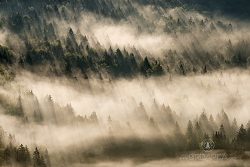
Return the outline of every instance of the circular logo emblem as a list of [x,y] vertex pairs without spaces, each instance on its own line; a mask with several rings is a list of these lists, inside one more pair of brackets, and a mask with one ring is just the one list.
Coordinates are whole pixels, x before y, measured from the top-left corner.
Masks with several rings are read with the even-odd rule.
[[210,151],[214,149],[215,145],[215,143],[210,139],[206,139],[202,141],[201,144],[201,148],[205,151]]

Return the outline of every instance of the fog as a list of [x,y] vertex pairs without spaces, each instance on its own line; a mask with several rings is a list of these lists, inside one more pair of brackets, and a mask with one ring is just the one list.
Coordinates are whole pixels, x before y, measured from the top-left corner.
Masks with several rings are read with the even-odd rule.
[[[242,41],[248,41],[250,36],[248,28],[249,23],[229,18],[226,18],[219,15],[208,15],[202,14],[196,11],[189,10],[179,7],[169,9],[159,8],[149,5],[144,6],[136,5],[135,6],[139,14],[135,16],[130,16],[126,19],[116,20],[89,12],[82,12],[77,21],[63,21],[54,18],[50,20],[56,25],[57,32],[61,37],[65,37],[70,26],[76,32],[87,36],[92,46],[96,46],[96,42],[106,49],[110,47],[117,48],[124,48],[128,49],[135,48],[147,55],[143,56],[151,56],[163,58],[168,50],[175,50],[181,53],[185,51],[191,51],[197,49],[206,52],[211,52],[215,54],[224,54],[229,40],[234,44],[236,44]],[[225,30],[228,25],[232,25],[232,31]],[[206,25],[201,25],[203,20]],[[194,23],[190,23],[190,19]]]
[[[110,129],[113,135],[122,138],[136,134],[150,139],[156,137],[148,123],[141,117],[136,116],[136,109],[141,103],[144,105],[147,115],[154,118],[163,134],[172,134],[171,128],[166,129],[163,122],[158,122],[157,114],[153,109],[155,103],[160,107],[163,105],[168,106],[177,114],[177,120],[184,132],[188,120],[192,120],[205,110],[209,116],[211,114],[215,117],[223,108],[229,116],[231,121],[234,117],[241,123],[248,123],[250,116],[248,111],[249,105],[249,95],[247,90],[249,90],[249,71],[234,70],[230,71],[217,72],[205,75],[181,77],[175,76],[170,78],[169,76],[148,79],[142,78],[137,78],[130,80],[123,79],[114,81],[90,79],[87,84],[86,81],[76,84],[70,80],[61,78],[53,79],[38,77],[29,73],[25,72],[21,74],[10,84],[1,89],[1,96],[7,98],[9,102],[15,104],[18,95],[22,94],[22,105],[27,116],[31,110],[33,101],[29,102],[28,94],[26,98],[25,92],[32,91],[34,95],[38,98],[40,108],[43,112],[44,118],[46,123],[38,124],[32,121],[31,115],[28,123],[23,124],[19,119],[11,116],[1,115],[1,126],[7,131],[15,135],[18,142],[30,145],[41,145],[47,147],[51,152],[65,149],[69,146],[74,145],[80,145],[87,148],[96,143],[101,138],[110,136]],[[55,109],[61,106],[71,105],[75,114],[80,116],[91,115],[92,112],[96,112],[99,121],[99,125],[92,124],[81,126],[73,126],[67,122],[63,122],[54,124],[50,117],[45,116],[49,106],[43,99],[50,94],[55,104]],[[109,124],[108,116],[112,117],[113,125]],[[129,121],[130,127],[126,126]],[[83,86],[84,85],[89,85],[89,87]],[[144,127],[143,131],[140,130]]]
[[[13,61],[1,55],[5,60],[1,62],[0,69],[2,80],[0,90],[0,164],[8,152],[7,148],[11,149],[22,144],[28,146],[32,153],[38,147],[41,151],[41,155],[48,150],[51,161],[51,166],[73,166],[77,167],[86,166],[94,167],[121,166],[127,167],[180,166],[248,166],[249,153],[239,141],[240,129],[248,135],[250,127],[250,99],[249,44],[250,31],[248,30],[249,24],[240,20],[226,18],[216,14],[208,14],[180,7],[166,8],[149,5],[143,5],[133,2],[135,13],[126,15],[122,18],[114,18],[86,10],[82,11],[76,15],[70,7],[61,7],[57,11],[66,10],[65,18],[57,17],[44,14],[37,22],[27,17],[27,27],[19,34],[13,32],[20,27],[13,25],[15,30],[8,30],[11,25],[0,29],[0,45],[10,49],[1,51],[8,56],[14,55]],[[110,48],[115,49],[119,48],[135,54],[137,71],[131,70],[132,75],[117,75],[107,74],[100,66],[105,65],[118,71],[120,57],[112,57],[117,51],[111,53],[111,59],[107,64],[103,63],[103,52]],[[202,139],[218,139],[222,141],[214,141],[223,145],[210,153],[218,155],[222,153],[226,154],[227,161],[210,158],[193,159],[188,156],[194,154],[210,154],[200,148]],[[150,70],[156,67],[158,59],[163,72],[161,75],[150,75]],[[142,68],[147,63],[145,57],[150,57],[149,62],[152,66],[143,72]],[[8,70],[14,77],[5,82]],[[130,63],[121,62],[121,71]],[[96,56],[96,63],[89,60],[91,56]],[[61,66],[57,69],[53,70],[51,66]],[[83,66],[81,71],[74,66]],[[14,155],[20,149],[14,148]],[[39,69],[49,72],[39,73]],[[127,58],[124,53],[121,59]],[[180,68],[184,73],[177,72]],[[91,65],[97,68],[90,69]],[[172,64],[171,57],[175,59]]]
[[[47,95],[51,95],[55,101],[62,105],[71,104],[77,114],[90,114],[93,110],[100,114],[112,115],[118,112],[117,116],[121,116],[126,110],[130,110],[141,102],[148,108],[151,106],[154,99],[160,105],[164,104],[171,106],[172,109],[178,113],[180,113],[188,107],[192,112],[185,111],[183,114],[192,116],[201,112],[204,107],[210,113],[215,113],[219,111],[223,108],[229,113],[238,112],[237,118],[244,122],[244,115],[249,113],[245,110],[249,96],[246,90],[249,89],[248,83],[249,77],[248,78],[249,72],[247,71],[234,69],[236,70],[221,71],[212,73],[205,75],[198,75],[184,77],[178,76],[167,76],[160,78],[152,78],[145,80],[145,78],[137,78],[130,80],[122,79],[115,81],[103,81],[92,79],[86,83],[76,85],[60,79],[51,81],[48,79],[44,80],[30,74],[18,77],[16,81],[20,86],[33,91],[35,95],[41,98],[45,97]],[[112,111],[112,108],[118,109],[117,107],[123,111]],[[90,87],[84,87],[87,83]],[[133,106],[129,105],[132,100]],[[34,80],[30,80],[30,78],[34,78]],[[211,104],[214,108],[210,108]]]

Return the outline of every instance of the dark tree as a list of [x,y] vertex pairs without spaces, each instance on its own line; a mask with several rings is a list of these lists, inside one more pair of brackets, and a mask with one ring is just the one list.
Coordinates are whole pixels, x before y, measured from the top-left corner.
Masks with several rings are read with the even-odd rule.
[[189,121],[187,127],[186,137],[187,143],[187,149],[190,150],[195,150],[199,148],[199,147],[196,137],[194,133],[193,126],[191,121]]
[[147,57],[145,57],[141,65],[141,69],[140,67],[141,71],[141,73],[145,76],[150,76],[152,72],[152,67]]
[[44,159],[42,155],[40,155],[40,153],[37,147],[36,147],[34,152],[33,155],[33,166],[36,167],[46,167],[46,164]]
[[28,165],[30,162],[30,156],[27,146],[25,147],[21,144],[17,150],[16,161],[21,164],[26,165]]
[[247,130],[245,129],[243,124],[241,125],[236,138],[236,142],[238,149],[244,150],[246,149],[247,137]]

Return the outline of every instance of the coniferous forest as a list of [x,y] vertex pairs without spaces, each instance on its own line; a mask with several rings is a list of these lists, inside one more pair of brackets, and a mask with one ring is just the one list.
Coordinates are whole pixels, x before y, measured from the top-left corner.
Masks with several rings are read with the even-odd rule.
[[249,9],[250,3],[246,0],[206,0],[43,0],[0,0],[0,167],[74,167],[91,166],[95,167],[118,166],[134,167],[149,166],[212,166],[224,167],[231,166],[248,167],[250,163],[250,85],[250,52]]

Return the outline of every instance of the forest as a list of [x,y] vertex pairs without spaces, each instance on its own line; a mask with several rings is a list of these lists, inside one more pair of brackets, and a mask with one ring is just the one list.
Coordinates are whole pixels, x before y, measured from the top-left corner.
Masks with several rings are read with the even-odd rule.
[[[187,9],[178,9],[173,15],[165,9],[156,6],[152,8],[158,12],[154,17],[162,17],[163,25],[159,25],[149,20],[136,8],[137,4],[130,1],[124,1],[123,8],[119,7],[119,3],[110,1],[70,1],[70,3],[66,1],[48,1],[37,2],[31,1],[7,1],[0,4],[2,10],[1,23],[1,28],[6,37],[4,44],[0,49],[1,54],[2,72],[9,79],[13,78],[15,71],[10,69],[22,69],[45,75],[79,77],[87,79],[93,75],[102,78],[103,75],[113,78],[120,77],[131,77],[139,75],[148,76],[158,76],[167,73],[176,73],[181,75],[185,75],[189,73],[205,73],[209,71],[220,69],[236,67],[246,68],[249,64],[249,49],[248,51],[249,40],[245,39],[238,39],[234,42],[229,38],[239,31],[238,26],[229,21],[224,21],[207,16],[202,17],[193,15],[189,17],[184,15]],[[134,24],[133,22],[142,22],[142,25],[136,25],[138,33],[151,33],[161,28],[162,33],[169,35],[181,46],[170,48],[166,47],[161,55],[153,56],[149,56],[153,54],[146,50],[127,45],[122,47],[115,45],[111,45],[107,47],[89,34],[83,34],[79,28],[84,14],[88,15],[89,11],[94,12],[96,20],[113,18],[112,24],[123,22]],[[228,39],[222,42],[223,51],[219,48],[204,48],[202,42],[203,38],[210,40],[209,37],[222,33],[228,35]],[[199,35],[190,35],[190,39],[191,43],[186,44],[179,41],[181,35],[188,35],[195,32]],[[37,8],[40,4],[44,8]],[[76,27],[74,31],[71,26]],[[60,24],[67,24],[61,27]],[[16,3],[20,5],[11,5]]]
[[[217,1],[191,0],[41,0],[0,0],[0,166],[9,167],[74,167],[89,166],[93,167],[114,166],[137,167],[146,166],[206,166],[211,162],[216,166],[249,166],[250,158],[250,141],[249,82],[250,53],[249,8],[250,3],[246,0]],[[193,155],[210,156],[214,155],[218,158],[204,158],[200,161],[189,157]],[[205,141],[210,141],[213,145],[206,145]]]
[[[101,152],[95,150],[95,148],[90,147],[88,151],[83,153],[72,145],[68,152],[72,155],[67,156],[68,161],[74,161],[73,157],[79,153],[83,154],[85,158],[81,157],[86,161],[92,161],[96,158],[104,159],[110,157],[115,158],[138,158],[142,156],[154,158],[167,157],[176,157],[181,155],[185,152],[195,151],[201,149],[201,142],[205,139],[212,139],[215,145],[215,150],[225,150],[228,156],[240,156],[240,158],[246,158],[249,156],[244,152],[250,150],[250,120],[246,125],[238,123],[236,119],[231,120],[224,110],[217,113],[215,118],[211,113],[209,116],[205,110],[196,118],[188,121],[187,125],[180,126],[179,122],[183,121],[180,116],[173,111],[170,106],[160,105],[154,100],[151,106],[151,112],[147,111],[142,103],[134,109],[132,118],[139,122],[141,127],[150,130],[144,134],[136,133],[139,127],[133,127],[133,120],[123,123],[126,126],[122,126],[110,116],[108,116],[106,125],[107,129],[104,136],[100,136],[96,139],[102,148]],[[103,122],[99,120],[98,115],[94,112],[87,116],[76,116],[71,106],[61,107],[53,101],[51,96],[46,97],[44,100],[45,105],[37,100],[37,98],[32,92],[28,92],[21,97],[18,97],[16,105],[12,106],[7,102],[2,101],[1,104],[5,104],[6,110],[6,114],[18,118],[24,124],[53,124],[57,126],[63,126],[67,125],[71,127],[85,128],[92,126],[100,132],[103,127]],[[15,135],[9,134],[1,127],[1,150],[0,154],[1,160],[1,165],[14,165],[42,167],[51,166],[49,153],[47,149],[43,147],[39,148],[31,146],[29,149],[27,145],[20,144],[15,138]],[[48,108],[46,110],[39,107],[42,104]],[[125,136],[120,136],[118,132],[123,132]],[[29,110],[27,110],[27,105],[29,105]],[[150,117],[148,113],[153,113]],[[29,102],[28,104],[24,100]]]

